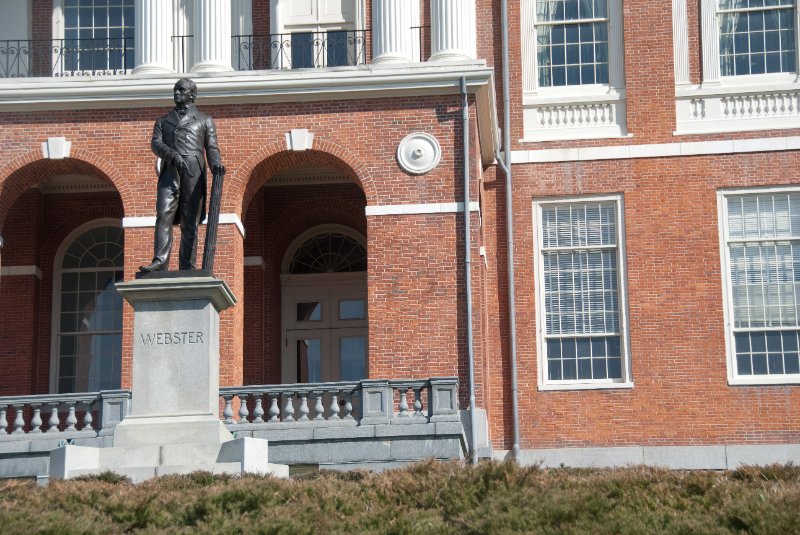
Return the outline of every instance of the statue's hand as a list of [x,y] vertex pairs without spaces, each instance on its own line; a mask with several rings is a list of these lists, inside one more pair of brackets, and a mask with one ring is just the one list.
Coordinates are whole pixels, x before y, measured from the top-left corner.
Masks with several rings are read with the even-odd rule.
[[180,155],[177,154],[172,157],[172,163],[177,169],[179,174],[184,175],[189,175],[189,170],[188,166],[185,161]]
[[220,163],[212,166],[212,171],[215,176],[222,175],[226,173],[226,169],[225,166]]

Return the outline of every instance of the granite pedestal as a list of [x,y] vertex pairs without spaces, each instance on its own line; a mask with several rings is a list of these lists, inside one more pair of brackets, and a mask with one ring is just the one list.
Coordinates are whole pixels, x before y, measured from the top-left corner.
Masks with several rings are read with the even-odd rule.
[[235,440],[219,419],[219,313],[235,304],[236,300],[225,282],[209,276],[185,276],[181,277],[145,278],[117,284],[117,289],[134,308],[132,397],[129,415],[115,427],[112,448],[66,446],[52,451],[50,458],[50,477],[68,478],[110,470],[139,481],[160,475],[205,470],[217,473],[239,474],[249,472],[288,476],[288,466],[268,464],[268,445],[266,440],[249,438]]

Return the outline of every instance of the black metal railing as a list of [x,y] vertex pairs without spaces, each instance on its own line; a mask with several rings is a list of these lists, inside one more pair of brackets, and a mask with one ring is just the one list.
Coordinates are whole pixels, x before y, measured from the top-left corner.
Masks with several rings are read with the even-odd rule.
[[[361,65],[367,63],[367,42],[368,30],[353,31],[303,32],[285,34],[257,35],[240,35],[232,36],[232,67],[238,71],[251,71],[256,70],[314,68]],[[178,72],[188,72],[192,67],[191,55],[194,43],[194,35],[172,36],[172,42],[175,55],[175,67]]]
[[91,76],[102,75],[125,75],[134,67],[134,39],[122,38],[67,39],[53,40],[0,40],[0,78]]

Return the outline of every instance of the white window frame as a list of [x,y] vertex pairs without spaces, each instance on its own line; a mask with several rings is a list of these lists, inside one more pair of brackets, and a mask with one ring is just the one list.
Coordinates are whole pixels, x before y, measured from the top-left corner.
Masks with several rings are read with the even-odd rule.
[[[295,33],[312,33],[316,36],[331,31],[340,31],[357,32],[365,29],[366,13],[366,0],[355,0],[355,8],[354,19],[351,23],[343,19],[337,20],[322,20],[318,17],[307,21],[287,21],[286,9],[291,0],[270,0],[270,35],[281,35]],[[292,69],[291,57],[276,59],[275,54],[282,54],[282,46],[273,51],[272,65],[278,64],[283,68]]]
[[[634,385],[632,377],[630,343],[626,257],[625,243],[624,206],[622,193],[609,195],[579,196],[535,199],[533,203],[534,233],[534,277],[536,292],[536,310],[538,369],[538,388],[542,391],[615,389],[632,389]],[[552,381],[548,379],[546,340],[545,331],[546,327],[544,277],[544,257],[541,253],[543,243],[542,228],[542,207],[552,205],[586,204],[595,202],[613,202],[616,206],[618,283],[619,292],[620,316],[622,369],[622,380],[607,379],[569,380]]]
[[[105,227],[122,227],[121,219],[101,218],[84,223],[69,233],[59,246],[55,255],[53,265],[53,273],[51,319],[50,369],[49,393],[58,394],[59,368],[59,340],[61,309],[63,264],[66,253],[78,237],[96,228]],[[124,335],[124,324],[122,331]]]
[[[65,28],[64,5],[64,0],[52,0],[53,5],[52,18],[52,40],[61,40],[65,39]],[[53,65],[55,66],[57,61],[59,60],[59,55],[57,52],[53,52]],[[137,45],[136,41],[134,41],[134,50]],[[82,72],[80,71],[62,71],[65,72]],[[129,70],[129,71],[133,69],[133,64]]]
[[758,375],[738,376],[737,367],[733,325],[733,309],[732,286],[730,259],[728,248],[729,235],[728,224],[727,197],[752,194],[789,193],[800,193],[800,186],[779,186],[781,187],[739,188],[722,189],[717,191],[718,220],[722,282],[722,290],[728,384],[732,386],[747,385],[765,385],[800,384],[800,374],[768,375]]
[[523,115],[524,137],[520,142],[534,142],[560,140],[593,139],[627,137],[626,97],[625,84],[622,0],[608,0],[609,84],[599,84],[547,87],[539,87],[538,82],[536,14],[536,0],[522,0],[523,14],[522,26],[523,96]]
[[[701,40],[703,63],[702,86],[719,85],[726,87],[744,87],[753,86],[774,87],[778,84],[798,84],[798,72],[792,73],[769,73],[753,75],[727,76],[721,76],[719,46],[720,42],[719,13],[719,0],[702,0],[701,10],[702,28]],[[796,69],[800,60],[800,0],[795,0],[794,14],[795,26]]]

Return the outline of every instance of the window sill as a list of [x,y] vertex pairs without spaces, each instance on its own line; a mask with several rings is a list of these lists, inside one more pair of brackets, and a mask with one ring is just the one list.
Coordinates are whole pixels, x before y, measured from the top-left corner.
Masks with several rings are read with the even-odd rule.
[[734,79],[726,78],[718,83],[709,83],[693,86],[676,87],[676,112],[677,122],[675,135],[722,133],[755,130],[791,129],[800,128],[800,86],[795,75],[762,76],[751,76]]
[[794,374],[796,375],[784,376],[758,376],[758,378],[740,378],[728,379],[728,386],[783,386],[800,385],[800,375]]
[[611,90],[606,86],[594,86],[590,88],[579,88],[585,91],[565,91],[562,95],[549,91],[524,95],[523,103],[524,142],[534,142],[558,140],[591,139],[623,137],[627,135],[626,124],[626,109],[625,92]]
[[593,382],[577,383],[547,384],[540,384],[538,388],[541,391],[566,391],[589,390],[631,389],[634,389],[634,383],[631,381],[627,382],[607,383],[597,383]]

